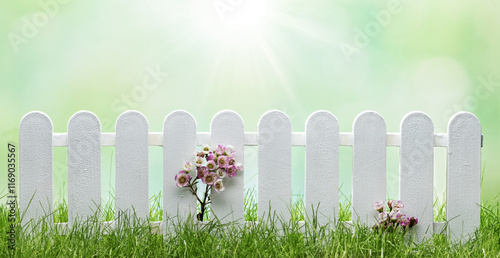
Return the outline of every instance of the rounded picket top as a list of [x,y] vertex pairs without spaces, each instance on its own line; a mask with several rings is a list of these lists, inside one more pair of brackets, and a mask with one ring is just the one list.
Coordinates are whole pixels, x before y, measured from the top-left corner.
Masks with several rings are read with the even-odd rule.
[[284,130],[288,127],[292,128],[291,127],[291,122],[289,118],[284,112],[277,110],[272,110],[263,114],[260,119],[258,123],[258,128],[267,128],[273,131],[274,132],[280,132]]
[[177,123],[181,123],[185,124],[185,126],[193,125],[195,129],[195,131],[197,126],[195,118],[188,111],[182,110],[175,110],[168,114],[165,118],[163,124],[163,129],[165,134],[165,128],[173,126],[175,127],[176,122]]
[[236,126],[234,125],[240,126],[240,123],[243,128],[244,124],[242,117],[236,112],[232,110],[223,110],[218,112],[217,112],[212,119],[210,127],[213,131],[214,127],[215,127]]
[[309,127],[314,125],[314,130],[315,129],[320,130],[324,129],[337,128],[339,127],[338,122],[338,120],[335,115],[334,116],[331,112],[324,110],[318,110],[310,115],[306,120],[306,132],[309,128],[309,130],[313,129],[313,128]]
[[46,113],[39,111],[33,111],[24,115],[21,120],[20,125],[20,130],[21,132],[21,128],[28,126],[35,127],[42,126],[46,129],[42,129],[42,130],[46,130],[49,126],[52,132],[53,124],[50,118]]
[[88,122],[96,124],[98,124],[100,129],[101,124],[99,119],[93,112],[85,110],[83,110],[75,113],[69,120],[68,125],[68,130],[70,126],[71,125],[78,122],[84,125],[86,124],[83,122]]
[[126,111],[125,111],[119,115],[116,121],[115,128],[115,132],[117,129],[119,124],[122,126],[127,126],[127,124],[135,124],[135,126],[139,126],[140,125],[144,126],[144,124],[148,130],[149,124],[149,122],[145,115],[138,111],[134,110],[128,110]]
[[384,131],[386,131],[386,126],[385,119],[377,112],[369,110],[370,111],[365,111],[357,115],[355,119],[354,118],[353,128],[353,132],[357,129],[367,129],[363,127],[365,126],[369,126],[373,125],[382,128],[383,125]]
[[404,116],[401,122],[400,126],[402,129],[404,125],[407,126],[413,126],[413,124],[418,123],[423,123],[432,125],[433,131],[434,129],[433,123],[431,119],[426,113],[419,111],[413,111],[411,112],[410,112]]
[[453,130],[462,125],[465,123],[469,124],[466,126],[472,130],[475,130],[481,132],[482,127],[481,126],[480,120],[472,113],[464,111],[457,113],[451,117],[448,123],[448,132],[452,134]]
[[[19,207],[22,212],[25,212],[22,222],[22,226],[28,225],[33,221],[46,217],[49,223],[52,221],[52,216],[45,216],[53,211],[53,151],[52,147],[53,125],[49,116],[39,110],[25,114],[20,122],[19,131],[19,185],[20,189],[19,198]],[[31,226],[36,226],[32,223]]]

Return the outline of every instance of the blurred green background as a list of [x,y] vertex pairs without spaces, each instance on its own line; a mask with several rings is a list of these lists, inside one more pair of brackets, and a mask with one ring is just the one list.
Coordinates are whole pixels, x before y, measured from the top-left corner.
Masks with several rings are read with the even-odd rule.
[[[23,115],[34,110],[43,111],[51,117],[55,132],[66,132],[68,119],[79,110],[90,110],[100,118],[104,132],[114,132],[114,122],[121,112],[128,109],[140,110],[149,119],[150,131],[160,132],[165,115],[177,109],[187,110],[196,118],[199,130],[207,132],[213,115],[223,109],[233,109],[243,117],[246,131],[256,131],[259,118],[266,110],[277,109],[286,112],[292,121],[293,131],[304,132],[306,118],[315,110],[328,110],[338,117],[341,131],[350,132],[355,116],[365,110],[375,110],[385,118],[389,132],[398,132],[401,119],[409,112],[417,110],[427,113],[435,123],[435,132],[446,132],[447,121],[457,111],[465,110],[475,113],[482,122],[484,138],[483,159],[484,177],[482,191],[483,200],[491,199],[499,193],[500,141],[500,74],[500,1],[412,1],[282,0],[271,1],[257,0],[109,1],[43,0],[39,2],[21,0],[2,3],[0,9],[0,72],[1,156],[0,163],[6,173],[0,179],[4,194],[7,180],[6,142],[18,143],[18,124]],[[54,180],[56,199],[65,196],[67,189],[66,148],[55,148]],[[107,198],[114,184],[113,147],[104,147],[102,154],[103,198]],[[387,168],[388,196],[398,197],[398,148],[390,147],[388,151]],[[162,148],[151,147],[150,170],[150,194],[161,191]],[[293,194],[304,193],[304,149],[298,147],[293,149]],[[351,189],[352,150],[348,147],[341,147],[341,174],[342,192],[349,197]],[[445,190],[446,150],[439,147],[436,151],[435,180],[436,196],[442,197]],[[245,178],[249,189],[256,184],[256,148],[247,147]]]

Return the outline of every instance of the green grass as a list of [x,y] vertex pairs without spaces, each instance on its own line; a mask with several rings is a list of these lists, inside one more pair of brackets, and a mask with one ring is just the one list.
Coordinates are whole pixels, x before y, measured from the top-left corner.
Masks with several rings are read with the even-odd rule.
[[[191,221],[178,222],[174,226],[174,231],[168,233],[165,238],[161,235],[151,233],[152,228],[147,220],[142,222],[126,218],[119,225],[105,234],[97,233],[104,230],[104,226],[99,220],[111,220],[114,216],[113,199],[92,217],[85,221],[76,222],[73,227],[62,235],[60,228],[43,220],[34,231],[24,227],[23,231],[17,223],[16,248],[14,254],[8,247],[6,233],[0,239],[0,257],[7,257],[11,255],[18,257],[135,257],[139,256],[152,257],[162,256],[185,257],[211,257],[220,256],[231,257],[235,256],[242,257],[323,257],[342,256],[353,257],[380,256],[399,257],[406,256],[417,257],[440,256],[469,257],[500,257],[500,201],[483,204],[481,208],[481,227],[476,231],[474,240],[452,244],[444,236],[436,235],[424,243],[415,243],[409,238],[400,233],[390,234],[379,234],[366,227],[354,225],[354,230],[346,227],[344,223],[338,222],[325,226],[316,226],[314,218],[303,226],[294,219],[304,220],[304,205],[300,197],[291,205],[292,221],[284,221],[277,215],[260,219],[260,223],[251,226],[221,225],[215,219],[200,227]],[[257,221],[257,206],[253,190],[248,190],[245,196],[245,221]],[[161,197],[160,193],[151,198],[150,221],[158,221],[162,219]],[[59,201],[52,215],[57,222],[67,221],[67,205],[65,201]],[[9,231],[8,212],[5,206],[0,206],[0,231],[5,232]],[[350,203],[340,205],[340,220],[351,220]],[[443,216],[445,210],[441,207],[437,207],[437,216]]]

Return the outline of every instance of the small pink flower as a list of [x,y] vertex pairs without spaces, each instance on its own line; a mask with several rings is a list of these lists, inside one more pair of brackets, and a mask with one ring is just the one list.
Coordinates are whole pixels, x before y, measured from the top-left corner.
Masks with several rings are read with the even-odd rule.
[[218,154],[216,155],[224,155],[225,151],[225,147],[221,145],[218,145],[217,149],[214,151]]
[[205,177],[202,178],[202,182],[208,185],[212,185],[217,181],[217,177],[215,173],[214,172],[210,172],[206,174]]
[[403,207],[404,209],[404,205],[402,201],[400,200],[396,200],[392,202],[392,208],[396,211],[400,211]]
[[378,201],[374,203],[373,206],[374,209],[380,212],[382,212],[384,207],[384,202],[382,201]]
[[207,160],[208,161],[213,160],[217,157],[212,153],[214,152],[209,152],[209,153],[206,158]]
[[225,156],[219,156],[217,162],[219,166],[220,167],[221,167],[225,168],[227,165],[227,157]]
[[225,177],[227,173],[226,170],[222,168],[218,168],[216,172],[216,173],[218,177],[219,178],[223,178]]
[[235,159],[234,158],[230,158],[228,162],[229,165],[235,165]]
[[191,162],[187,161],[188,162],[185,162],[183,169],[188,173],[192,170],[193,164]]
[[208,171],[207,167],[203,166],[201,168],[200,166],[197,170],[197,177],[202,179],[202,178],[206,177],[205,176],[208,172]]
[[235,168],[236,166],[237,171],[239,172],[243,171],[243,164],[239,163],[236,163]]
[[378,217],[380,222],[382,222],[387,221],[388,217],[388,213],[386,212],[382,212],[380,213],[379,213]]
[[208,154],[211,150],[211,149],[210,145],[206,144],[205,144],[203,145],[202,146],[202,151],[204,155]]
[[202,166],[203,162],[203,158],[199,157],[196,157],[194,160],[194,162],[196,166],[197,167],[198,167]]
[[233,165],[229,166],[228,165],[227,171],[228,177],[231,178],[235,176],[236,176],[237,172],[237,168]]
[[229,156],[230,155],[232,155],[235,151],[234,152],[234,147],[231,145],[227,145],[227,147],[225,149],[224,153]]
[[399,219],[399,224],[403,227],[404,227],[408,226],[409,222],[410,222],[406,215],[402,214]]
[[180,171],[175,177],[176,185],[181,188],[181,187],[188,186],[191,178],[185,171]]
[[213,160],[209,160],[211,161],[208,161],[206,166],[209,170],[213,170],[217,169],[217,166]]
[[215,190],[219,193],[225,190],[225,187],[223,185],[222,179],[218,179],[215,183],[214,186]]
[[394,222],[395,222],[400,218],[402,214],[399,212],[394,210],[390,212],[389,215],[390,219]]

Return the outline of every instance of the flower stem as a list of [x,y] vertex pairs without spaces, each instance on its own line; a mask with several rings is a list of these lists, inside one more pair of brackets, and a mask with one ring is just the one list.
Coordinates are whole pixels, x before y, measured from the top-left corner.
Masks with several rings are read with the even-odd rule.
[[209,192],[209,185],[206,185],[206,186],[203,202],[201,202],[201,211],[200,215],[198,219],[201,221],[203,221],[203,219],[206,207],[208,194]]

